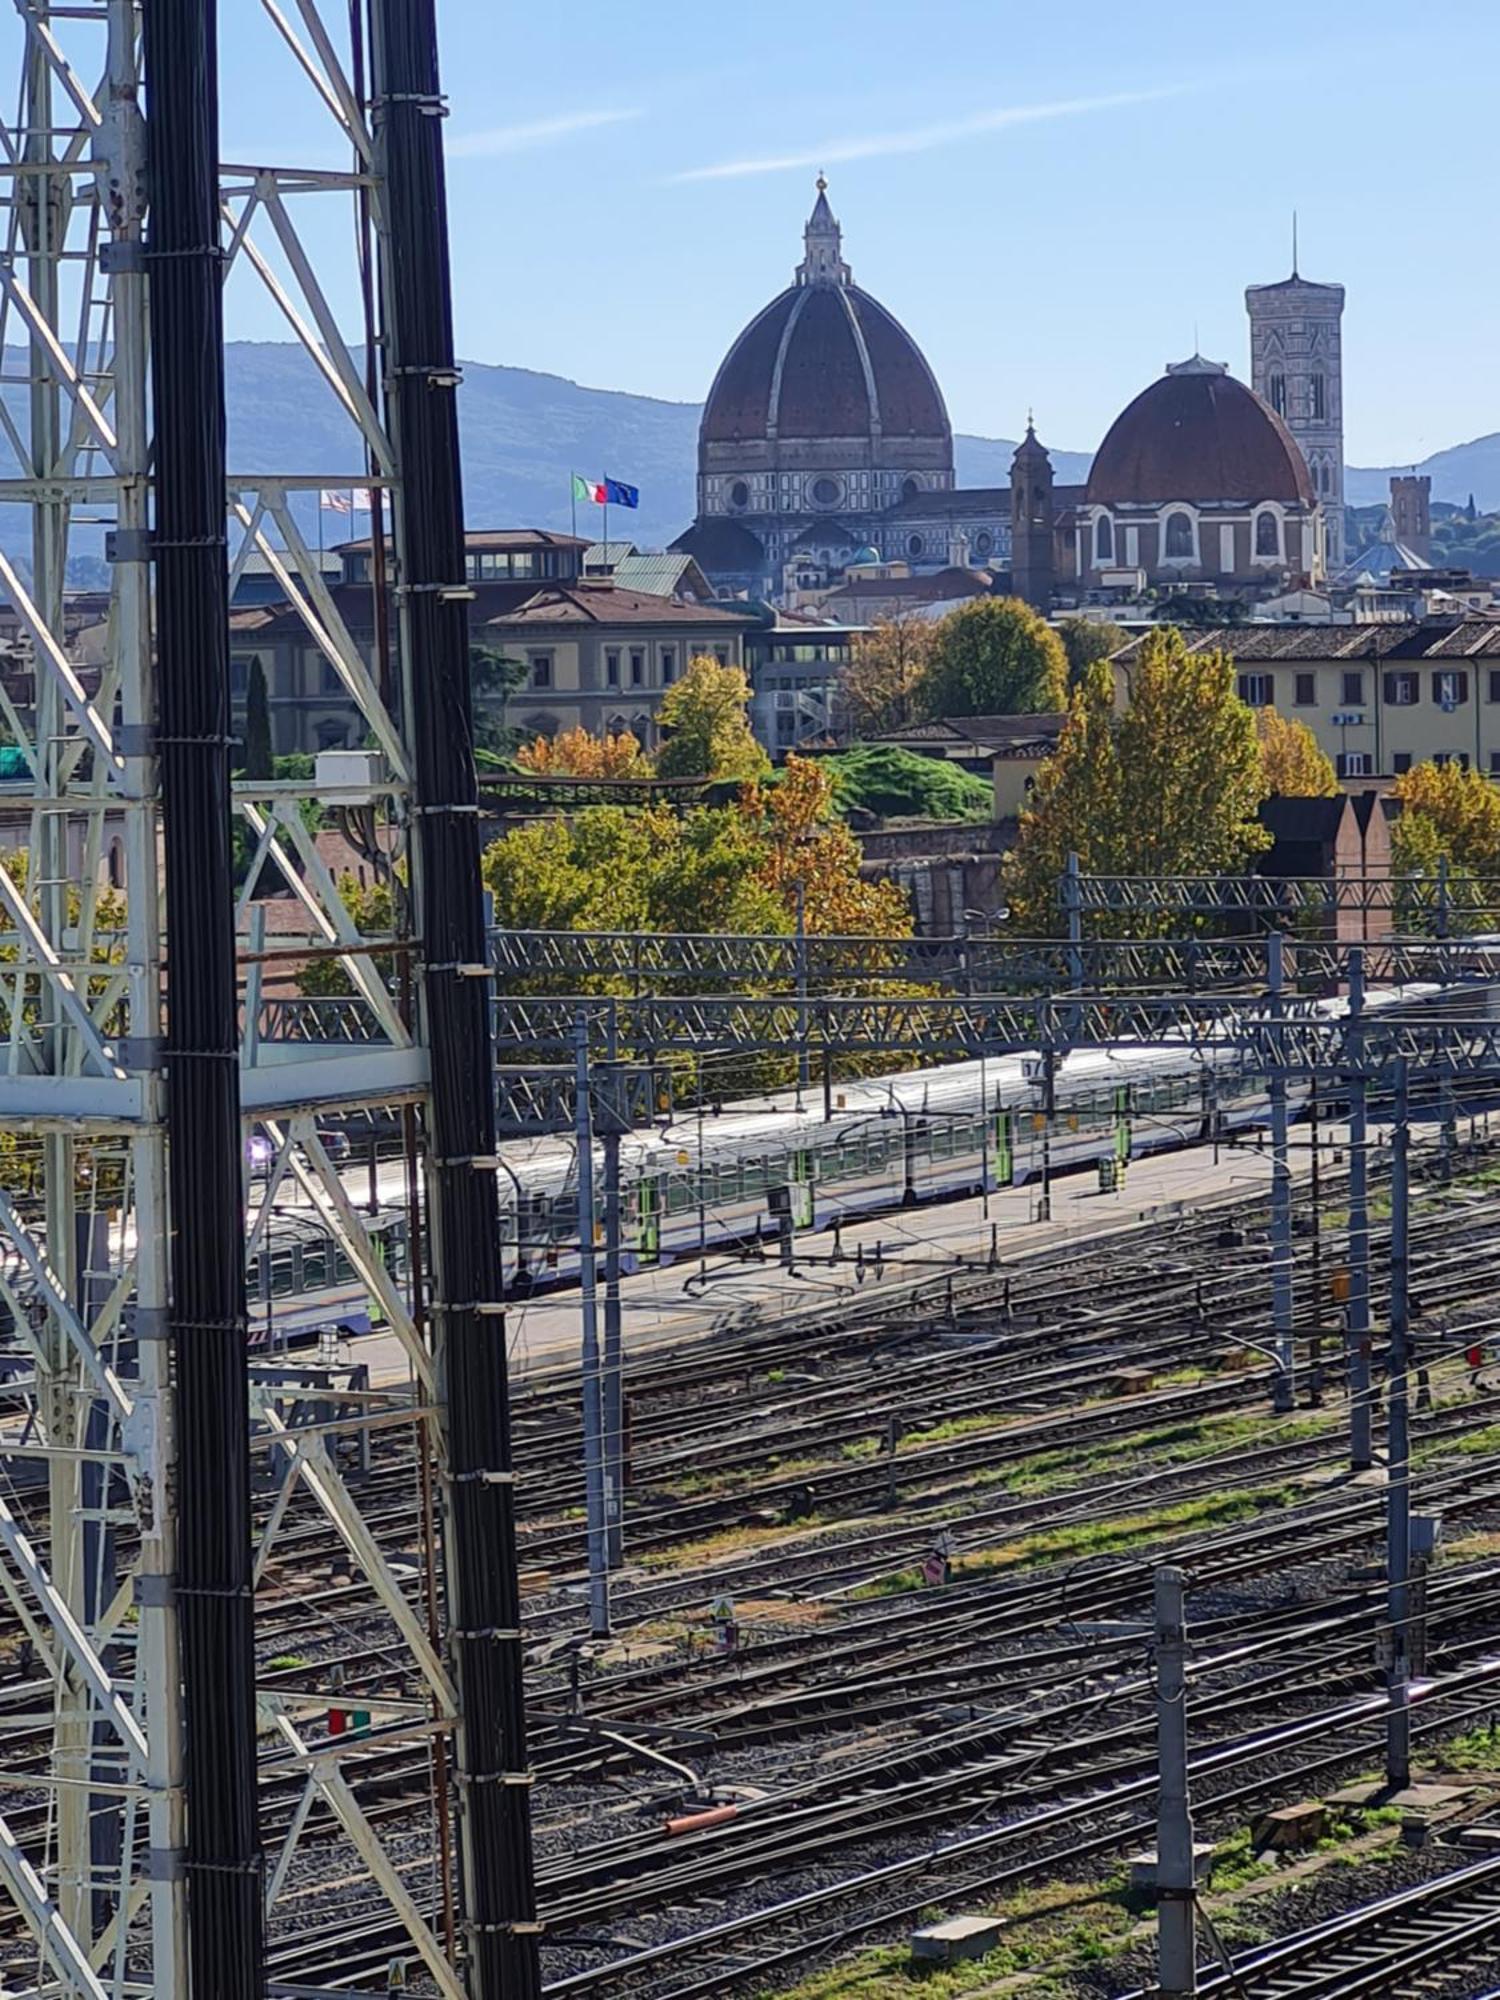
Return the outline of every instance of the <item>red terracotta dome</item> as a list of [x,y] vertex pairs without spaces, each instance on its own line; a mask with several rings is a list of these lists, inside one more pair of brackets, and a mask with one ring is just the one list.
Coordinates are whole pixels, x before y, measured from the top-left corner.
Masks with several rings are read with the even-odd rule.
[[1105,505],[1274,501],[1311,508],[1317,502],[1308,468],[1295,438],[1269,405],[1220,366],[1197,358],[1170,370],[1134,399],[1113,423],[1093,461],[1086,489],[1086,502]]

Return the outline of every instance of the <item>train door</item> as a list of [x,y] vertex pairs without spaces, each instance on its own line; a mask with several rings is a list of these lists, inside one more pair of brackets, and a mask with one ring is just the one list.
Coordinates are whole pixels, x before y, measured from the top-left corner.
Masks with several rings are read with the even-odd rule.
[[792,1219],[795,1228],[812,1228],[814,1221],[816,1196],[813,1155],[808,1150],[799,1150],[792,1155],[791,1187],[792,1191]]
[[995,1177],[997,1185],[1002,1187],[1012,1185],[1014,1181],[1014,1114],[1008,1110],[1000,1110],[995,1117]]
[[638,1205],[637,1256],[641,1267],[656,1264],[660,1259],[662,1190],[661,1177],[645,1177],[638,1183]]
[[1114,1156],[1117,1162],[1123,1165],[1130,1160],[1132,1151],[1131,1109],[1130,1089],[1128,1085],[1121,1085],[1116,1088],[1114,1095]]

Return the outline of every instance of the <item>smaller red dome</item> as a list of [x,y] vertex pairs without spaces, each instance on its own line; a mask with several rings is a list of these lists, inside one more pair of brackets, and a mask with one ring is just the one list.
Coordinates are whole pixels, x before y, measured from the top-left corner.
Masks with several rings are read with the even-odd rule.
[[1193,504],[1278,502],[1312,508],[1317,502],[1308,467],[1294,436],[1267,403],[1223,368],[1196,359],[1171,370],[1136,397],[1116,419],[1094,458],[1086,489],[1087,502],[1106,505],[1184,502]]

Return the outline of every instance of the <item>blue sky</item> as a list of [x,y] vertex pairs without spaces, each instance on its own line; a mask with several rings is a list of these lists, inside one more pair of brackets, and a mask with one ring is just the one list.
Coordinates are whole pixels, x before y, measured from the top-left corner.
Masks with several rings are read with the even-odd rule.
[[[1248,371],[1243,285],[1286,275],[1292,208],[1300,211],[1303,274],[1346,283],[1346,447],[1352,463],[1394,463],[1500,427],[1493,358],[1500,280],[1493,244],[1493,82],[1500,59],[1500,7],[1492,0],[1446,0],[1434,11],[1378,0],[1351,7],[1206,7],[1201,0],[1068,0],[1066,5],[761,0],[753,7],[673,0],[526,9],[503,0],[442,0],[457,328],[461,353],[672,399],[699,399],[738,327],[790,277],[817,167],[826,166],[855,276],[897,313],[926,348],[959,429],[1014,436],[1032,405],[1043,437],[1059,446],[1092,449],[1115,412],[1168,361],[1194,348]],[[328,157],[247,0],[233,0],[225,14],[225,148],[239,159]],[[243,285],[230,293],[231,332],[282,338],[275,312]]]

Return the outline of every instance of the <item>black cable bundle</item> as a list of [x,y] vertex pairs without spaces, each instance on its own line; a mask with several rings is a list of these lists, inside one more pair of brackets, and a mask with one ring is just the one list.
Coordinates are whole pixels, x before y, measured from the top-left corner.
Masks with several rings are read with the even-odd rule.
[[413,861],[425,1033],[432,1069],[428,1156],[435,1316],[449,1421],[445,1545],[449,1633],[460,1704],[457,1760],[462,1803],[463,1901],[471,1991],[481,2000],[529,2000],[539,1992],[504,1322],[491,1309],[502,1293],[488,984],[464,971],[486,961],[470,701],[465,569],[440,98],[434,0],[371,0],[372,124],[386,191],[388,261],[383,282],[387,413],[404,479],[396,516],[396,554],[408,678],[404,693],[417,796]]
[[149,234],[156,487],[154,540],[167,948],[168,1181],[172,1220],[170,1329],[176,1376],[179,1619],[186,1727],[187,1879],[192,1991],[203,2000],[264,2000],[263,1871],[258,1837],[249,1456],[237,1012],[232,888],[222,284],[218,183],[217,43],[214,0],[144,0],[143,53],[148,95]]

